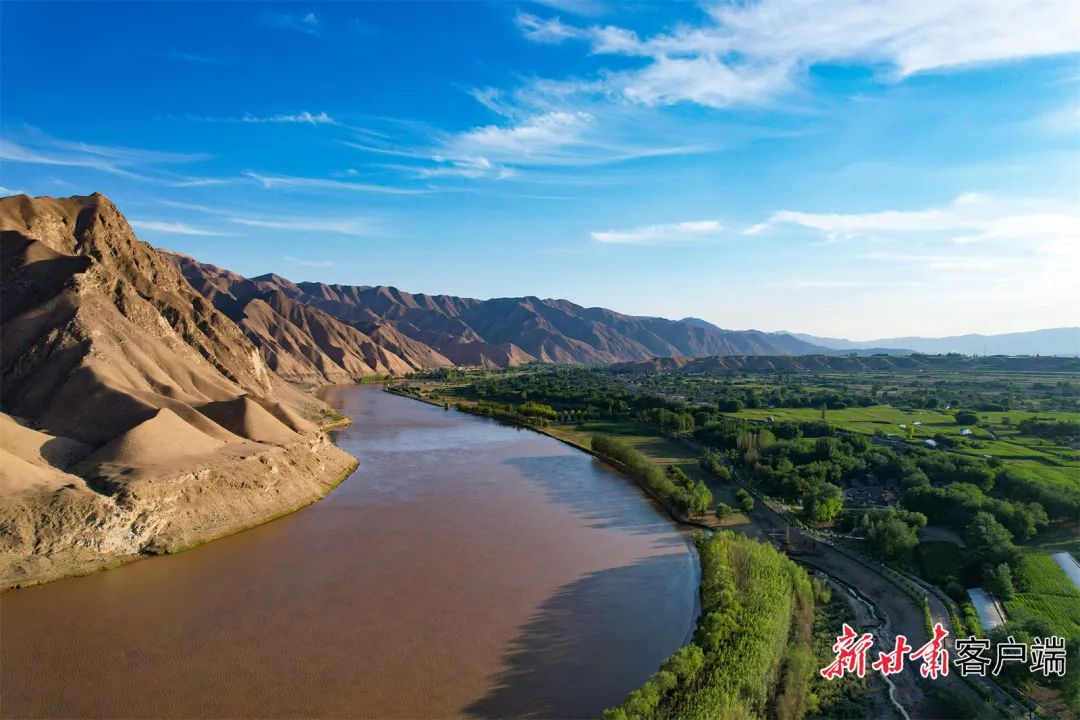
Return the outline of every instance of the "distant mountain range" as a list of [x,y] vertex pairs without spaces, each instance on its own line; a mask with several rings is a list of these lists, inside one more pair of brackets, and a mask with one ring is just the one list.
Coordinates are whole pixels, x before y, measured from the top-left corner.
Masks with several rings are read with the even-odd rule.
[[[820,337],[806,334],[781,332],[784,336],[791,335],[804,341],[834,350],[845,350],[863,353],[882,348],[904,348],[903,354],[913,352],[931,354],[958,353],[968,355],[1035,355],[1080,356],[1080,327],[1065,327],[992,335],[970,334],[937,338],[903,337],[861,341]],[[895,350],[887,350],[888,354],[897,354]]]
[[[892,346],[887,347],[883,345],[886,341],[880,341],[882,345],[875,343],[866,343],[863,347],[831,346],[822,342],[818,342],[809,335],[784,331],[769,334],[790,337],[805,343],[802,350],[791,354],[813,354],[828,355],[845,354],[868,355],[882,354],[887,355],[909,355],[916,351],[902,347]],[[687,317],[679,321],[699,327],[720,330],[717,326],[703,319],[695,317]],[[837,341],[841,343],[846,341]]]
[[[627,315],[603,308],[588,308],[563,300],[528,296],[484,300],[446,295],[412,294],[393,287],[296,282],[275,274],[248,278],[183,255],[160,251],[178,268],[191,285],[223,313],[236,322],[258,349],[270,369],[289,381],[312,385],[347,382],[369,375],[399,375],[418,370],[457,366],[511,367],[533,362],[604,364],[646,361],[659,358],[834,356],[909,355],[917,351],[978,354],[944,340],[939,352],[909,338],[859,343],[823,340],[793,333],[724,329],[699,318],[670,319]],[[1015,354],[1036,354],[1031,345],[1013,343]]]
[[413,370],[454,366],[510,367],[536,361],[599,364],[672,356],[832,354],[836,352],[782,333],[725,330],[704,323],[625,315],[603,308],[586,308],[564,300],[523,297],[482,300],[444,295],[411,294],[388,286],[356,286],[292,281],[272,273],[249,279],[183,255],[163,251],[193,287],[242,328],[274,372],[287,379],[304,383],[343,382],[371,374],[402,374]]

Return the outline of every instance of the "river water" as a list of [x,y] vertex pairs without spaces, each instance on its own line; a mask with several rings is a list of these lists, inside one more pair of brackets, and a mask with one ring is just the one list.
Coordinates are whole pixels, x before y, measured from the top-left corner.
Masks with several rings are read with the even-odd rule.
[[686,533],[665,519],[634,485],[590,457],[547,437],[361,386],[328,389],[325,399],[355,421],[334,440],[361,461],[358,471],[325,499],[285,518],[177,555],[143,560],[107,572],[0,595],[0,713],[7,717],[376,717],[380,718],[491,717],[593,717],[638,685],[686,640],[695,620],[696,564]]

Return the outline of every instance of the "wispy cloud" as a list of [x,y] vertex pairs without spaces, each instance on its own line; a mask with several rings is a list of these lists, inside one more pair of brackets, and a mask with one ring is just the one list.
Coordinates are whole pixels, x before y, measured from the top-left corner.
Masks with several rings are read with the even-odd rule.
[[3,186],[0,186],[0,195],[6,196],[19,195],[26,194],[24,190],[18,189],[14,189]]
[[192,226],[182,222],[173,222],[154,220],[132,219],[128,221],[134,229],[174,234],[193,236],[226,236],[230,234],[222,232]]
[[594,119],[590,114],[582,112],[551,112],[531,117],[518,124],[506,127],[491,125],[477,128],[454,137],[448,147],[461,155],[493,156],[503,158],[549,157],[567,147],[580,144],[584,133]]
[[340,217],[328,217],[325,213],[317,216],[303,215],[283,215],[266,212],[249,211],[242,213],[233,208],[215,207],[201,204],[162,199],[157,201],[162,205],[218,217],[226,222],[245,227],[304,232],[323,232],[354,236],[370,236],[383,233],[376,222],[370,218],[354,216]]
[[521,113],[520,117],[501,124],[486,125],[439,138],[433,156],[441,162],[470,162],[477,159],[513,169],[557,166],[570,167],[574,166],[607,165],[654,157],[695,154],[716,151],[721,146],[714,141],[690,145],[658,145],[649,133],[668,126],[668,120],[655,117],[633,117],[618,110],[603,109],[603,118],[585,110],[556,110]]
[[229,222],[250,227],[313,232],[326,232],[354,236],[368,236],[375,233],[374,225],[368,220],[363,218],[329,219],[323,218],[293,217],[288,218],[276,217],[261,217],[257,218],[249,217],[232,216],[227,218]]
[[213,186],[229,184],[233,182],[231,179],[210,177],[191,177],[183,179],[172,181],[165,183],[173,187],[196,187]]
[[318,34],[320,29],[320,21],[314,12],[302,13],[289,13],[268,12],[261,16],[264,22],[274,27],[310,34]]
[[297,113],[282,113],[267,115],[262,115],[247,113],[238,117],[224,117],[187,115],[186,118],[193,121],[211,123],[264,124],[304,124],[313,126],[322,125],[339,125],[337,120],[324,111],[313,113],[305,110]]
[[279,123],[294,124],[298,123],[303,124],[317,125],[324,124],[335,124],[335,120],[324,111],[315,114],[305,111],[295,114],[279,114],[263,117],[248,115],[243,116],[240,122],[251,123]]
[[722,235],[723,227],[718,220],[704,220],[702,221],[689,221],[667,224],[658,224],[620,230],[594,231],[589,234],[597,242],[609,244],[638,245],[668,245],[693,244],[717,239]]
[[537,4],[568,13],[587,16],[596,16],[606,14],[608,10],[607,4],[601,0],[532,0]]
[[486,178],[505,179],[514,175],[514,171],[509,168],[494,163],[485,157],[478,156],[474,157],[446,158],[440,155],[436,155],[432,158],[437,164],[433,167],[421,167],[416,169],[417,176],[422,178],[445,177],[458,177],[472,179]]
[[1050,199],[1010,199],[975,193],[960,195],[948,206],[906,211],[889,210],[867,213],[813,213],[784,210],[775,213],[767,220],[744,230],[743,234],[752,235],[759,234],[779,225],[794,225],[818,231],[831,241],[853,240],[884,234],[903,234],[907,236],[947,236],[955,245],[991,241],[1022,241],[1035,244],[1036,250],[1048,243],[1070,242],[1080,247],[1080,215],[1073,204]]
[[0,141],[0,160],[21,163],[85,168],[149,182],[176,187],[217,182],[211,179],[185,176],[165,170],[161,166],[195,163],[209,159],[210,155],[199,153],[180,153],[93,144],[54,138],[34,128],[27,128],[22,131],[7,131]]
[[[1024,307],[1023,312],[1055,313],[1063,318],[1062,309],[1080,306],[1080,286],[1076,281],[1076,268],[1080,266],[1080,216],[1074,202],[1053,198],[1009,198],[968,193],[946,205],[913,210],[892,210],[864,213],[818,213],[783,211],[749,230],[753,234],[777,231],[785,225],[833,240],[848,240],[800,250],[817,255],[812,267],[837,267],[838,281],[865,280],[878,294],[873,298],[880,303],[882,288],[902,288],[898,283],[922,283],[935,288],[934,307],[967,307],[974,298],[976,306],[1007,314]],[[804,282],[817,282],[819,278],[809,277]]]
[[315,178],[281,175],[269,175],[246,171],[243,175],[258,182],[266,189],[321,189],[371,193],[402,195],[413,195],[431,193],[435,189],[421,189],[359,183],[323,178]]
[[[338,142],[361,152],[403,159],[400,163],[374,166],[422,179],[441,178],[469,181],[497,181],[512,178],[522,183],[551,181],[554,168],[605,166],[647,158],[715,152],[724,146],[714,130],[706,133],[697,119],[664,118],[659,110],[610,105],[597,109],[604,114],[598,117],[591,110],[591,102],[575,108],[578,98],[563,107],[554,107],[546,93],[524,93],[475,88],[467,91],[479,102],[500,116],[496,121],[449,133],[427,124],[377,118],[381,131],[375,134],[364,128]],[[672,138],[701,138],[694,144],[669,143]],[[598,180],[583,173],[576,173],[575,184]]]
[[899,78],[930,71],[1080,51],[1080,6],[1070,0],[1001,0],[990,4],[976,0],[939,0],[930,4],[921,0],[763,0],[753,3],[708,2],[705,22],[646,37],[620,26],[571,26],[556,18],[542,18],[523,13],[516,20],[525,36],[537,42],[585,41],[593,54],[608,54],[645,59],[643,68],[609,72],[602,78],[607,90],[650,106],[689,102],[714,107],[761,103],[788,89],[812,65],[833,62],[858,62],[886,69],[885,75]]
[[565,24],[558,18],[543,19],[532,14],[523,12],[519,12],[515,20],[525,37],[535,42],[557,44],[569,39],[589,37],[587,31]]
[[285,262],[295,265],[303,267],[321,268],[332,267],[334,263],[328,260],[314,260],[301,258],[287,255],[283,258]]

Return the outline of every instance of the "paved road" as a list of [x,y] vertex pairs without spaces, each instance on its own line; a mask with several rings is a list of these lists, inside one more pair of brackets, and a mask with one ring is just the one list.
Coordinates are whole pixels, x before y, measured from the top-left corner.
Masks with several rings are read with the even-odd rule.
[[[853,559],[846,553],[791,525],[788,520],[759,496],[755,508],[748,516],[751,522],[730,528],[759,538],[771,540],[795,559],[817,567],[848,584],[873,603],[885,623],[876,633],[875,650],[892,650],[897,634],[903,634],[916,649],[928,640],[922,607],[882,575],[891,572],[887,568],[873,569]],[[1002,717],[1001,713],[988,704],[954,673],[933,681],[925,680],[919,676],[917,665],[908,664],[903,672],[893,676],[897,699],[911,718],[934,718],[940,714],[927,692],[930,683],[980,709],[980,717]],[[951,619],[943,603],[931,596],[929,604],[932,620],[940,623],[952,633]],[[1002,693],[1002,701],[1009,702],[1008,698]]]

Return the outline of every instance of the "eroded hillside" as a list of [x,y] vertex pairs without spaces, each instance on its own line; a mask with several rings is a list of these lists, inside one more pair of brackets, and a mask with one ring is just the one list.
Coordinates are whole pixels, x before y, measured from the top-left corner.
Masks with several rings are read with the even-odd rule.
[[0,370],[2,374],[0,546],[0,586],[45,580],[142,553],[173,550],[254,524],[320,497],[354,465],[306,415],[317,413],[314,402],[276,378],[242,330],[191,287],[173,264],[135,236],[125,219],[107,197],[96,195],[63,199],[16,196],[0,200],[3,275],[0,287]]

